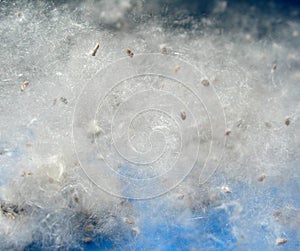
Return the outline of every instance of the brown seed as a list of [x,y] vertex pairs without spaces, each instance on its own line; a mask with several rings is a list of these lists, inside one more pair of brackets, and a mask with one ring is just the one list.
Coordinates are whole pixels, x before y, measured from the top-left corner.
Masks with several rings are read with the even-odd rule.
[[166,47],[162,47],[161,52],[163,54],[167,54],[167,50]]
[[287,243],[288,240],[284,238],[277,238],[276,241],[276,245],[283,245],[283,244]]
[[162,82],[159,87],[161,89],[163,89],[164,88],[166,84],[163,82]]
[[213,84],[218,84],[219,83],[219,79],[218,78],[214,78],[212,81]]
[[27,86],[29,85],[29,81],[24,81],[21,85],[21,91],[24,91]]
[[138,227],[132,227],[132,229],[131,229],[136,235],[140,234],[140,231]]
[[263,174],[259,176],[257,180],[260,182],[263,182],[265,180],[266,176],[267,175]]
[[31,172],[28,172],[29,177],[30,176],[34,174],[30,171]]
[[185,120],[186,118],[186,114],[183,110],[183,112],[181,112],[181,116],[182,120]]
[[84,243],[88,243],[92,242],[92,238],[88,237],[84,238],[83,241]]
[[122,200],[120,203],[121,206],[130,207],[132,207],[132,202],[127,200]]
[[278,211],[274,212],[273,216],[277,219],[280,219],[282,216],[282,212],[281,211]]
[[231,189],[227,186],[222,186],[221,188],[223,192],[227,193],[231,193]]
[[94,48],[92,52],[92,56],[95,56],[98,50],[100,45],[98,44],[100,43],[97,43]]
[[94,227],[92,224],[90,224],[86,226],[84,230],[87,234],[88,233],[92,231],[93,231]]
[[290,118],[286,118],[285,121],[285,125],[288,126],[290,125]]
[[175,66],[173,70],[176,74],[180,69],[180,66]]
[[209,81],[206,79],[205,79],[201,81],[201,84],[207,87],[208,85],[209,87]]
[[123,219],[125,223],[130,224],[135,224],[135,222],[133,218],[124,217],[126,218]]
[[50,177],[49,176],[48,181],[51,185],[52,184],[54,183],[54,179]]
[[231,134],[231,130],[229,129],[228,128],[225,132],[225,135],[228,136]]
[[62,102],[66,104],[68,104],[68,100],[66,98],[62,97],[60,98],[61,102]]
[[74,196],[74,201],[77,203],[79,203],[79,199],[77,195]]
[[129,49],[127,49],[127,55],[132,58],[134,55],[134,53]]
[[265,122],[265,126],[268,128],[271,128],[272,127],[271,123],[267,122]]
[[183,199],[185,195],[183,194],[178,194],[177,197],[180,201],[181,200]]
[[9,212],[4,215],[9,219],[14,220],[15,218],[14,214]]

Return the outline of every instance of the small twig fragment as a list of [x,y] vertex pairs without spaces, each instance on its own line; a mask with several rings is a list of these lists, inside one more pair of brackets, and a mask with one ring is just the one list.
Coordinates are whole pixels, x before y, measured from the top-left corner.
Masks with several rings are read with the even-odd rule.
[[95,56],[100,46],[99,43],[97,43],[94,48],[92,52],[92,56]]

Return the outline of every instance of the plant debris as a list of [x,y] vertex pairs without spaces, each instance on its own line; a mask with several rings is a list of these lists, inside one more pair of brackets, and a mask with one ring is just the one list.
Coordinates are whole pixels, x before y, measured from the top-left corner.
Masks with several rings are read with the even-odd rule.
[[276,240],[276,244],[277,246],[282,245],[286,243],[287,243],[288,240],[284,238],[277,238]]
[[288,126],[289,126],[291,121],[290,122],[290,118],[286,118],[285,121],[285,125]]
[[231,193],[232,192],[230,188],[227,186],[222,186],[221,188],[224,193]]
[[260,182],[263,182],[265,180],[266,176],[267,175],[263,174],[259,176],[257,180]]
[[173,70],[176,74],[181,68],[180,66],[175,66]]
[[21,85],[21,91],[24,91],[28,86],[29,85],[29,81],[24,81]]
[[92,242],[93,239],[89,237],[87,237],[83,239],[84,244],[85,243],[89,243]]
[[228,128],[225,132],[225,135],[228,136],[231,134],[231,130],[229,129]]
[[210,83],[208,83],[210,82],[206,79],[202,80],[201,83],[202,85],[207,87],[207,85],[208,87]]
[[135,223],[134,219],[130,217],[131,218],[125,217],[124,220],[125,223],[130,224],[135,224]]
[[60,101],[64,103],[64,104],[68,104],[68,100],[66,98],[62,97],[61,96]]
[[135,54],[131,51],[133,50],[127,49],[127,55],[132,58],[134,55]]
[[92,52],[92,56],[95,56],[100,46],[99,43],[97,43],[94,48]]

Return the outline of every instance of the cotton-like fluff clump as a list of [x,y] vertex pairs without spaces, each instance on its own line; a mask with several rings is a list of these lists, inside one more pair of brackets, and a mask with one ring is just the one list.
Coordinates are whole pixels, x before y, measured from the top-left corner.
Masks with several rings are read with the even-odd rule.
[[54,156],[43,160],[43,164],[27,172],[23,171],[20,178],[9,184],[1,189],[1,236],[5,236],[1,241],[1,246],[3,250],[20,250],[25,246],[33,242],[41,248],[54,249],[67,249],[70,247],[81,247],[87,240],[92,241],[100,236],[105,236],[109,233],[113,233],[116,240],[126,232],[125,225],[122,219],[131,209],[125,206],[120,199],[109,196],[98,189],[82,175],[80,168],[74,164],[66,163],[62,157]]
[[[233,247],[230,241],[234,239],[245,249],[269,249],[275,245],[277,238],[299,237],[299,228],[293,221],[297,222],[299,217],[299,207],[296,197],[300,145],[299,132],[299,75],[300,57],[298,47],[300,28],[297,11],[287,9],[287,14],[280,14],[270,4],[268,13],[263,13],[259,8],[238,3],[233,6],[226,1],[188,2],[175,1],[173,5],[165,1],[93,1],[56,3],[43,1],[24,1],[20,3],[3,2],[0,7],[0,32],[1,36],[0,53],[0,120],[0,146],[1,190],[0,247],[5,250],[22,250],[31,245],[36,245],[47,250],[79,248],[106,238],[126,249],[138,249],[142,244],[145,249],[162,250],[167,243],[153,243],[152,233],[160,233],[161,240],[167,234],[188,240],[187,247],[213,251],[212,242]],[[197,67],[203,73],[199,82],[203,88],[214,87],[226,118],[226,125],[216,125],[225,132],[215,140],[227,139],[222,160],[213,176],[203,185],[199,187],[199,171],[204,160],[200,160],[187,178],[166,195],[146,202],[136,202],[120,199],[105,193],[87,178],[73,149],[72,134],[72,122],[74,109],[84,87],[101,70],[122,58],[129,58],[128,49],[133,53],[133,57],[146,53],[157,53],[182,59]],[[85,121],[93,107],[86,106],[82,117],[76,125],[82,129],[82,142],[87,139],[89,144],[81,144],[81,150],[95,149],[98,137],[107,137],[110,132],[104,129],[95,120]],[[215,212],[228,216],[230,223],[223,224],[224,231],[233,239],[220,240],[216,233],[205,233],[215,218]],[[201,126],[201,143],[208,146],[211,138],[209,121],[204,117],[199,119]],[[122,191],[122,185],[119,180],[108,177],[111,186]],[[171,175],[168,180],[161,181],[161,186],[166,187],[174,181]],[[91,162],[108,156],[84,156]],[[181,227],[186,230],[177,236],[172,231]],[[172,89],[171,83],[161,83],[160,88]],[[185,122],[190,120],[178,111],[178,118]],[[202,10],[210,15],[195,15],[194,10]],[[93,57],[92,50],[97,43],[101,46]],[[173,71],[181,72],[180,65],[174,65]],[[263,241],[260,237],[266,228],[267,236]],[[21,83],[30,82],[21,92]],[[260,246],[252,243],[255,238],[260,240]],[[247,10],[248,14],[240,15],[240,9]],[[141,83],[149,84],[149,80],[145,77]],[[121,240],[129,240],[125,245]],[[190,234],[191,229],[196,236]]]

